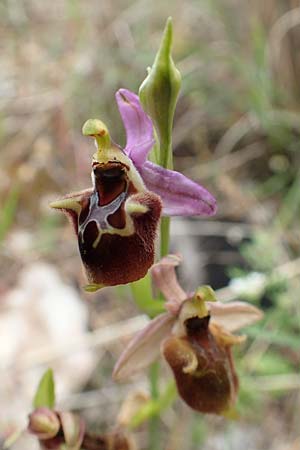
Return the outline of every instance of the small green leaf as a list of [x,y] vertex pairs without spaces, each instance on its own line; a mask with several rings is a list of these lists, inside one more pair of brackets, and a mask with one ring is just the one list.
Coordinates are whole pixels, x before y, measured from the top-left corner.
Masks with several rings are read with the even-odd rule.
[[43,407],[47,407],[51,409],[55,406],[55,385],[54,380],[53,373],[52,369],[48,369],[44,374],[41,379],[38,386],[33,402],[33,407],[36,408]]

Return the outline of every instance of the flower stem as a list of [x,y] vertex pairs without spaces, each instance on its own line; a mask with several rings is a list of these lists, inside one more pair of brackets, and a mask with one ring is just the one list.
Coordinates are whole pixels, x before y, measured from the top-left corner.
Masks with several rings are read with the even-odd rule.
[[[168,127],[165,131],[163,142],[160,144],[161,150],[163,147],[165,151],[160,151],[161,158],[160,159],[160,165],[165,168],[173,170],[173,164],[172,141],[172,127]],[[170,231],[170,217],[164,217],[161,219],[160,232],[160,254],[161,258],[169,253]]]
[[168,254],[169,250],[169,245],[170,231],[169,233],[170,227],[170,218],[166,217],[161,218],[160,232],[161,240],[160,247],[160,251],[161,257],[162,257]]
[[[179,72],[176,68],[171,54],[173,34],[172,19],[168,17],[159,49],[156,55],[153,65],[139,90],[139,95],[144,108],[152,120],[156,133],[156,145],[153,155],[154,162],[165,169],[172,169],[173,165],[172,154],[172,134],[174,114],[181,83],[181,77]],[[162,217],[160,227],[160,257],[162,258],[169,253],[170,229],[170,218]],[[159,415],[155,415],[150,419],[149,426],[149,450],[159,450],[161,447],[160,442]],[[149,376],[151,396],[153,400],[159,398],[159,363],[157,362],[151,366]]]
[[[168,254],[169,253],[170,231],[170,218],[168,217],[162,217],[160,227],[160,254],[161,258]],[[172,153],[172,140],[171,133],[168,137],[168,148],[170,149],[169,154],[170,154],[169,161],[167,167],[167,168],[171,169],[173,168]]]
[[[149,450],[158,450],[161,448],[160,443],[159,416],[155,415],[150,419],[149,424]],[[160,366],[159,362],[154,362],[150,368],[149,375],[150,387],[151,399],[155,399],[159,398],[159,376]]]
[[[160,418],[156,415],[151,418],[149,422],[149,450],[160,450],[161,446],[160,431],[159,424]],[[170,217],[164,217],[161,219],[160,230],[160,256],[161,258],[169,253],[170,229]],[[159,162],[161,166],[169,169],[173,168],[172,148],[172,128],[170,127],[169,129],[165,130],[164,145],[165,152],[160,152],[161,155],[168,156],[166,157],[161,157]],[[159,398],[159,378],[160,366],[159,362],[156,362],[151,365],[149,375],[151,398],[154,400]]]

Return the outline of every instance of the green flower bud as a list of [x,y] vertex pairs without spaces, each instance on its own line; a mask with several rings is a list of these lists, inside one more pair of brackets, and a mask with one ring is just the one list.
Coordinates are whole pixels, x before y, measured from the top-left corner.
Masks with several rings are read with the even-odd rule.
[[139,94],[141,102],[145,110],[152,120],[154,124],[160,143],[160,155],[158,163],[163,167],[170,167],[172,159],[171,152],[171,136],[175,109],[181,82],[181,77],[180,73],[176,68],[171,55],[172,39],[173,32],[172,23],[172,19],[168,18],[160,46],[155,58],[154,64],[149,70],[148,75],[140,87]]

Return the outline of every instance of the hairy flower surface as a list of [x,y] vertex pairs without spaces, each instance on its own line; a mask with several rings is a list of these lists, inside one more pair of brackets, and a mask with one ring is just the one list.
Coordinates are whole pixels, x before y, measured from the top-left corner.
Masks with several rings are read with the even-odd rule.
[[156,317],[141,331],[135,336],[121,355],[114,369],[113,375],[116,380],[125,379],[153,362],[159,356],[160,350],[172,370],[176,381],[178,391],[183,400],[192,408],[200,412],[207,413],[224,414],[229,411],[235,402],[238,388],[238,379],[235,371],[231,348],[235,344],[239,344],[245,340],[245,336],[236,336],[231,333],[262,318],[262,313],[255,307],[245,302],[234,302],[223,304],[215,300],[213,290],[207,286],[203,286],[191,295],[186,294],[179,284],[176,277],[175,268],[179,263],[180,259],[173,254],[163,259],[151,269],[154,283],[162,292],[167,300],[166,305],[167,312]]
[[120,89],[116,95],[118,106],[126,131],[127,145],[122,149],[111,141],[108,131],[104,123],[96,119],[87,120],[83,128],[83,134],[96,138],[97,150],[93,156],[92,169],[92,188],[66,196],[60,200],[54,202],[49,206],[64,211],[69,217],[77,234],[80,253],[90,286],[89,290],[95,290],[101,287],[128,283],[142,278],[154,262],[154,244],[160,215],[211,215],[215,213],[216,207],[215,199],[206,189],[177,172],[163,168],[146,159],[155,142],[152,122],[142,108],[137,95],[125,89]]

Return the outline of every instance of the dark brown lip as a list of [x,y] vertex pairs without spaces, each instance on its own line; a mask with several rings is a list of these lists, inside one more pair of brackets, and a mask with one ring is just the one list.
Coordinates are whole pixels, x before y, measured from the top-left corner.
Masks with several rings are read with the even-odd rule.
[[100,163],[96,161],[94,161],[92,165],[93,170],[95,170],[96,167],[98,171],[99,170],[102,171],[109,170],[115,168],[120,168],[124,169],[129,170],[129,167],[125,164],[119,161],[109,161],[106,163]]
[[99,177],[109,179],[118,178],[122,176],[126,171],[128,167],[124,164],[118,161],[111,161],[113,162],[103,163],[93,163],[93,171],[96,177]]

